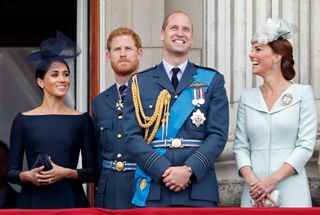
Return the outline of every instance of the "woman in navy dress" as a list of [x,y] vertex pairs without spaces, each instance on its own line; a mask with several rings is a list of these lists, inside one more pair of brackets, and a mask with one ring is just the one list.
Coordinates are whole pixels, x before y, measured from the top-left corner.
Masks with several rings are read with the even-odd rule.
[[[22,113],[18,113],[13,122],[11,133],[11,138],[8,171],[8,178],[11,183],[22,185],[21,193],[18,197],[16,208],[26,208],[35,209],[44,208],[48,209],[59,208],[89,207],[89,203],[81,184],[95,181],[95,144],[93,124],[89,113],[82,113],[68,107],[64,102],[64,98],[68,91],[70,84],[70,71],[66,60],[73,60],[80,52],[78,46],[58,31],[57,38],[50,38],[46,40],[41,44],[40,51],[34,53],[29,56],[29,60],[40,60],[35,75],[37,83],[43,92],[43,100],[41,105],[29,111]],[[43,166],[32,168],[37,157],[41,152],[49,155],[53,169],[45,171]],[[27,171],[22,171],[24,153],[25,153],[28,167]],[[77,169],[80,150],[82,157],[82,168]]]

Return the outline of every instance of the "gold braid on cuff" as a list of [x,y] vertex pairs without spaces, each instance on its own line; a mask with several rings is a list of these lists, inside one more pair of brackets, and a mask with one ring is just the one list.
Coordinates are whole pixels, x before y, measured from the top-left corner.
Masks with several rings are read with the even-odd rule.
[[[144,138],[148,144],[152,142],[159,128],[161,121],[162,127],[162,140],[167,134],[168,129],[169,111],[170,101],[171,97],[169,92],[166,89],[162,90],[158,96],[154,112],[152,116],[146,116],[144,112],[140,96],[140,93],[138,84],[137,75],[132,76],[132,94],[135,111],[136,118],[140,127],[145,129],[145,134]],[[149,134],[149,129],[154,126],[150,135]]]

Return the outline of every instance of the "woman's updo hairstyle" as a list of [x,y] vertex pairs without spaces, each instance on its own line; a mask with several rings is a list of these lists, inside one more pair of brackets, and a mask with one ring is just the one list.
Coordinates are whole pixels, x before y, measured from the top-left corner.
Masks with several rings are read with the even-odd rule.
[[294,64],[293,55],[293,49],[291,43],[287,40],[294,36],[298,31],[297,26],[282,19],[276,19],[268,18],[264,26],[259,29],[252,37],[251,44],[257,43],[267,45],[269,45],[273,51],[273,52],[282,56],[281,63],[281,70],[282,74],[286,80],[292,80],[295,76]]
[[273,52],[282,56],[281,61],[281,70],[282,74],[286,80],[292,80],[295,76],[294,62],[293,55],[293,49],[291,44],[288,40],[284,39],[276,40],[268,43],[267,45],[269,45],[273,51]]
[[70,72],[69,66],[68,66],[67,62],[73,61],[81,52],[81,48],[69,38],[58,30],[55,38],[49,38],[43,41],[40,46],[39,50],[32,53],[28,56],[28,61],[33,62],[37,62],[38,64],[36,68],[35,75],[36,81],[38,78],[43,79],[48,69],[52,62],[57,61],[64,63],[67,67],[69,72]]

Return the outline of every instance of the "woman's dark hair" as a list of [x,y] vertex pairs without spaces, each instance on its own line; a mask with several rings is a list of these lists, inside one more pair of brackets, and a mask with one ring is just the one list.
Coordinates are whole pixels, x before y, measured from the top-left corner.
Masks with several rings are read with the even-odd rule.
[[282,56],[281,63],[281,70],[282,74],[286,80],[292,80],[295,76],[294,64],[293,53],[293,49],[291,44],[288,40],[284,39],[280,40],[276,40],[269,43],[267,44],[270,46],[274,53],[278,54]]
[[[40,62],[36,69],[35,74],[35,79],[37,80],[39,78],[43,80],[44,77],[47,72],[49,67],[50,67],[51,63],[55,61],[58,61],[66,65],[67,68],[70,73],[70,69],[67,63],[63,60],[53,60],[51,61]],[[42,90],[43,90],[40,86],[39,88]],[[45,63],[46,65],[42,64]]]

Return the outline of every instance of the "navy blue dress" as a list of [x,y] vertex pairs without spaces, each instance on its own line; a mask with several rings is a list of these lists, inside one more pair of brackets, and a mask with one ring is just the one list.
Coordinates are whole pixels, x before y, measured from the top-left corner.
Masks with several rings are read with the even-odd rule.
[[[10,150],[8,170],[8,180],[12,183],[22,185],[21,193],[18,197],[16,207],[21,208],[39,209],[44,208],[48,209],[57,208],[89,207],[89,203],[83,190],[82,183],[91,182],[95,181],[95,166],[96,162],[95,157],[96,144],[95,144],[93,123],[88,113],[80,115],[24,115],[20,113],[14,119],[11,131]],[[19,177],[19,175],[22,170],[24,152],[26,153],[26,157],[28,168],[30,170],[39,153],[47,153],[55,164],[76,170],[80,151],[82,156],[82,169],[77,169],[79,179],[75,180],[64,179],[50,185],[38,187],[30,183],[22,183]]]

